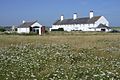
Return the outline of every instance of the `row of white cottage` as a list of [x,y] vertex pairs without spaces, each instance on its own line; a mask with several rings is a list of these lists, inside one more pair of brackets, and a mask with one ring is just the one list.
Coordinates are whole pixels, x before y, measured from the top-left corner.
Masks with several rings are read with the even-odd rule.
[[[93,15],[93,11],[91,11],[90,10],[89,17],[78,18],[76,13],[73,14],[73,18],[71,19],[64,19],[64,16],[62,15],[59,21],[58,19],[52,26],[52,28],[50,28],[50,31],[54,30],[52,29],[56,29],[63,28],[64,30],[65,31],[71,31],[75,30],[82,31],[103,31],[107,32],[112,30],[111,29],[109,26],[109,23],[107,19],[103,16],[95,16]],[[17,32],[20,33],[25,33],[36,32],[40,35],[45,32],[45,27],[38,22],[37,21],[31,22],[27,22],[23,21],[23,22],[19,27],[18,25]]]
[[64,30],[65,31],[71,31],[75,30],[84,31],[105,31],[106,32],[111,31],[111,28],[109,27],[109,23],[107,19],[103,16],[94,16],[94,15],[93,11],[90,11],[89,16],[89,17],[78,18],[77,15],[77,13],[75,13],[73,14],[73,18],[71,19],[64,19],[64,16],[62,15],[59,21],[58,19],[52,26],[52,28],[50,28],[50,31],[54,30],[52,29],[56,29],[63,28]]

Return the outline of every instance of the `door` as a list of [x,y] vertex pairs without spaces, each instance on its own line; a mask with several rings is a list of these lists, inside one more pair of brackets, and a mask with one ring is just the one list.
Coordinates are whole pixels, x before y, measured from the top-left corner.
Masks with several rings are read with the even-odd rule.
[[101,29],[101,31],[105,32],[107,30],[105,29]]

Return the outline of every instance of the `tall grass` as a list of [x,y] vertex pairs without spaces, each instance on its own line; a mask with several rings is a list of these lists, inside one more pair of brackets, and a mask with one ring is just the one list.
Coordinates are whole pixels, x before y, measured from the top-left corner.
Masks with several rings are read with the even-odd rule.
[[52,33],[48,35],[44,36],[27,36],[11,35],[0,35],[0,47],[3,47],[8,46],[12,44],[16,45],[17,44],[22,44],[31,43],[35,44],[39,43],[44,44],[51,44],[53,43],[62,44],[66,43],[71,45],[71,47],[76,48],[93,48],[91,47],[104,48],[109,47],[114,45],[114,46],[119,44],[120,38],[120,34],[106,33],[76,33],[72,32],[74,33],[70,33],[64,32],[66,33],[61,32],[63,33],[59,32],[61,33],[56,33],[58,34],[54,33],[54,34]]
[[90,32],[84,33],[73,33],[75,32],[67,33],[69,32],[61,33],[61,32],[56,34],[54,33],[50,33],[49,35],[41,36],[30,36],[10,35],[0,35],[0,79],[5,80],[17,80],[21,79],[26,80],[66,80],[101,80],[119,80],[120,78],[120,34],[106,33],[88,33]]

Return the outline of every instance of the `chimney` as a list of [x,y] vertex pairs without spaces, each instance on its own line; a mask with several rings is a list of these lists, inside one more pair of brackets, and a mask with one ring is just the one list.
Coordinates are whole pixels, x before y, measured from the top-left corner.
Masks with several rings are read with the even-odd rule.
[[89,15],[90,19],[94,16],[93,11],[90,11]]
[[22,23],[25,23],[25,20],[23,20]]
[[77,13],[75,13],[74,12],[73,17],[74,20],[77,19]]
[[64,20],[64,15],[61,15],[61,21]]

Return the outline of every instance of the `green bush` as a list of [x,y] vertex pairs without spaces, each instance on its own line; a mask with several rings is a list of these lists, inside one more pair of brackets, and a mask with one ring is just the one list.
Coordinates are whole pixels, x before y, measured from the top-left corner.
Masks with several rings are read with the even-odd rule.
[[53,29],[50,31],[64,31],[64,29],[63,28],[59,28],[57,29]]
[[4,28],[0,28],[0,32],[4,32],[6,30]]

